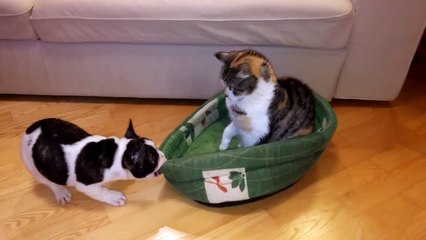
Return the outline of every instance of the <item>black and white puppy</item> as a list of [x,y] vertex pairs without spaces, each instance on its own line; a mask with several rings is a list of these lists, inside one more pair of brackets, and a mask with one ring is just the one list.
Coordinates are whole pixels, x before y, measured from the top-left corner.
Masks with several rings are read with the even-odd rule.
[[65,204],[71,200],[71,195],[65,186],[73,186],[79,191],[94,199],[116,206],[121,206],[125,204],[126,198],[123,193],[105,188],[103,184],[116,180],[148,178],[156,177],[160,174],[159,169],[166,160],[164,154],[158,149],[153,141],[140,137],[136,134],[130,121],[124,138],[110,137],[91,135],[76,125],[59,119],[50,118],[35,122],[27,129],[23,137],[21,154],[26,167],[39,182],[48,186],[53,192],[58,203]]

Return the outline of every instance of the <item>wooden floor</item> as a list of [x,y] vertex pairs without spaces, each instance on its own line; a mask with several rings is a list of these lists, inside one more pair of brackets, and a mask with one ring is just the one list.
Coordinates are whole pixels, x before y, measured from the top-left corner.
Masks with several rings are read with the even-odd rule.
[[162,236],[177,236],[175,230],[192,238],[209,239],[420,239],[426,239],[426,62],[419,62],[412,70],[399,98],[392,102],[377,102],[334,100],[332,104],[338,116],[339,127],[328,148],[312,170],[290,189],[258,202],[236,207],[218,209],[205,207],[186,199],[176,192],[161,178],[147,181],[114,183],[111,187],[122,190],[129,198],[125,207],[112,207],[93,200],[73,190],[72,203],[62,206],[56,203],[49,189],[35,182],[26,170],[19,156],[20,136],[28,125],[39,118],[58,117],[69,120],[95,134],[123,136],[129,117],[133,119],[137,131],[142,135],[150,137],[159,143],[190,113],[199,105],[201,101],[166,101],[122,99],[64,98],[45,98],[0,96],[0,239],[158,239]]

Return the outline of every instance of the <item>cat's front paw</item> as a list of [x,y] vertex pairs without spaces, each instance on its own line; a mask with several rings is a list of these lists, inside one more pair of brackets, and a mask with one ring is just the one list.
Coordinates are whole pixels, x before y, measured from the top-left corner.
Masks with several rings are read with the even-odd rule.
[[222,142],[219,146],[219,150],[222,151],[227,150],[229,146],[229,143],[224,143]]
[[219,147],[219,148],[220,151],[224,151],[228,149],[228,145],[223,145],[222,143]]
[[123,206],[126,204],[126,200],[127,200],[124,194],[118,191],[110,190],[109,189],[106,193],[105,198],[102,200],[107,203],[114,206]]

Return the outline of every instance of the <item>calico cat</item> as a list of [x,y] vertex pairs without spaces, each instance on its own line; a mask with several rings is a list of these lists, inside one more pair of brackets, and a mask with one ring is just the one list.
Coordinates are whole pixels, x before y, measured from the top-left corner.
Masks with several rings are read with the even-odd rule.
[[116,206],[121,206],[125,204],[126,198],[123,193],[105,188],[104,184],[115,180],[153,178],[160,175],[159,169],[166,160],[164,154],[158,149],[153,141],[140,137],[136,134],[130,121],[124,138],[110,137],[105,137],[97,135],[91,135],[79,127],[69,122],[60,119],[50,118],[37,121],[28,127],[23,137],[21,155],[24,163],[29,171],[39,182],[48,186],[53,192],[58,203],[65,204],[71,200],[71,195],[66,186],[73,186],[79,191],[94,199]]
[[240,141],[238,147],[245,147],[277,141],[284,139],[310,134],[313,130],[314,114],[314,98],[310,88],[299,80],[291,77],[285,77],[277,78],[274,70],[270,62],[265,56],[258,52],[250,49],[245,50],[226,52],[219,52],[215,54],[216,58],[225,64],[222,66],[221,77],[225,87],[226,105],[232,122],[225,128],[219,148],[221,150],[227,150],[233,137],[238,136]]

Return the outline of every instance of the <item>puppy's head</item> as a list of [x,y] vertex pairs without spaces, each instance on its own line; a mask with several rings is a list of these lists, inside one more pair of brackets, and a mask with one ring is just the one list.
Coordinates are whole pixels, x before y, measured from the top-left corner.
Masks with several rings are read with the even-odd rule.
[[159,170],[161,166],[165,163],[166,159],[164,155],[156,146],[154,142],[146,138],[140,137],[136,134],[133,128],[131,120],[130,119],[128,128],[124,137],[130,140],[127,145],[124,153],[122,159],[122,164],[123,168],[128,169],[132,174],[136,178],[150,178],[159,176],[161,174]]

